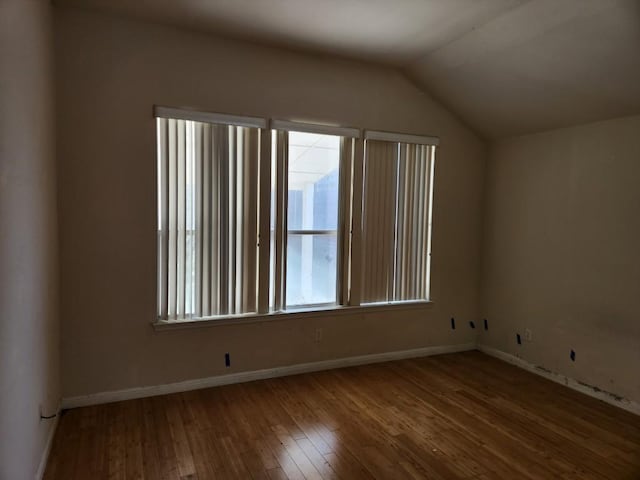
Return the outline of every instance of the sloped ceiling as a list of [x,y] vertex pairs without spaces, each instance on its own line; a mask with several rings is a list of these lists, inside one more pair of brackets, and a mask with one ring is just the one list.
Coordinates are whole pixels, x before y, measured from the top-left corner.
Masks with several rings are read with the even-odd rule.
[[531,132],[640,112],[640,0],[134,0],[54,0],[55,5],[84,8],[284,47],[375,62],[401,69],[420,87],[440,100],[479,133],[491,138]]
[[407,68],[407,73],[448,106],[470,125],[489,138],[520,134],[640,113],[640,0],[536,0],[527,3],[496,18],[425,56]]

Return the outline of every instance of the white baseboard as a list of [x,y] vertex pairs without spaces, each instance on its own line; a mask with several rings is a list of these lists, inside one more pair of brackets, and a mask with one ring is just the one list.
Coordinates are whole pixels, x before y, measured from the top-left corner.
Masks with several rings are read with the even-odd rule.
[[52,420],[53,420],[48,432],[47,439],[36,474],[35,479],[37,480],[41,480],[44,475],[53,443],[53,441],[57,428],[59,420],[60,414],[59,410],[58,413]]
[[592,397],[640,416],[640,404],[635,402],[585,384],[574,379],[561,374],[549,371],[510,354],[484,345],[479,344],[476,348],[482,352],[499,359],[524,369],[550,380],[568,387],[574,390]]
[[415,349],[350,357],[251,371],[216,376],[161,385],[140,387],[114,391],[103,392],[82,396],[69,397],[62,400],[62,408],[66,409],[114,402],[126,400],[167,394],[219,386],[318,371],[404,359],[473,350],[477,347],[475,343],[427,347]]

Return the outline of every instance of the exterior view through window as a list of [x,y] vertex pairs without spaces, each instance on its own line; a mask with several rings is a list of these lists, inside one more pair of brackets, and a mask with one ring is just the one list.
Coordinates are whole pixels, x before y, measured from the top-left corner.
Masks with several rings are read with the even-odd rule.
[[288,137],[288,190],[286,296],[286,306],[316,305],[336,303],[337,251],[339,185],[340,136],[324,135],[290,131]]

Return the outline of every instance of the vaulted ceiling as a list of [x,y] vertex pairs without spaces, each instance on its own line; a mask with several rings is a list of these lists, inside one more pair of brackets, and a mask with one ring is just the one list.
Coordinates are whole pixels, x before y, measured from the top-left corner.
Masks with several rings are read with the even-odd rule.
[[640,113],[640,0],[135,0],[55,0],[56,5],[80,7],[285,47],[335,55],[384,64],[400,69],[419,86],[437,98],[479,133],[490,138],[508,136],[620,116]]
[[640,0],[533,0],[497,17],[423,57],[409,66],[409,74],[478,131],[489,137],[514,135],[640,113]]

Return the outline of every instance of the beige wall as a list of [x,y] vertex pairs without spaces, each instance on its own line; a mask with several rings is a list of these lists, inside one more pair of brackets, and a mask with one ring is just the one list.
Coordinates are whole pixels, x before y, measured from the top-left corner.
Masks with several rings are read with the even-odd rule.
[[54,152],[52,110],[53,91],[51,17],[49,2],[37,0],[0,0],[0,479],[34,479],[53,421],[40,419],[39,405],[43,405],[45,414],[55,413],[59,402],[59,349],[57,315],[57,245]]
[[[432,345],[457,344],[474,341],[470,328],[449,329],[449,317],[455,316],[465,321],[476,318],[479,310],[479,266],[482,184],[485,156],[484,144],[449,114],[394,71],[351,62],[308,56],[219,39],[211,36],[71,10],[56,9],[56,47],[62,288],[61,303],[62,333],[63,393],[66,397],[146,385],[154,385],[226,373]],[[437,162],[433,275],[434,307],[404,312],[286,320],[247,325],[223,326],[157,333],[149,326],[155,315],[155,246],[156,242],[155,137],[152,104],[196,107],[204,110],[290,119],[305,119],[396,131],[437,135],[443,139]],[[323,342],[314,344],[314,330],[324,327]],[[232,368],[224,368],[224,352],[231,352]]]
[[[640,400],[640,115],[500,141],[492,146],[487,169],[485,243],[483,285],[484,312],[489,321],[490,330],[481,334],[479,342],[518,356],[532,363],[632,400]],[[525,327],[532,330],[532,341],[517,345],[516,333],[523,335]],[[576,351],[576,362],[570,360],[570,349]]]

